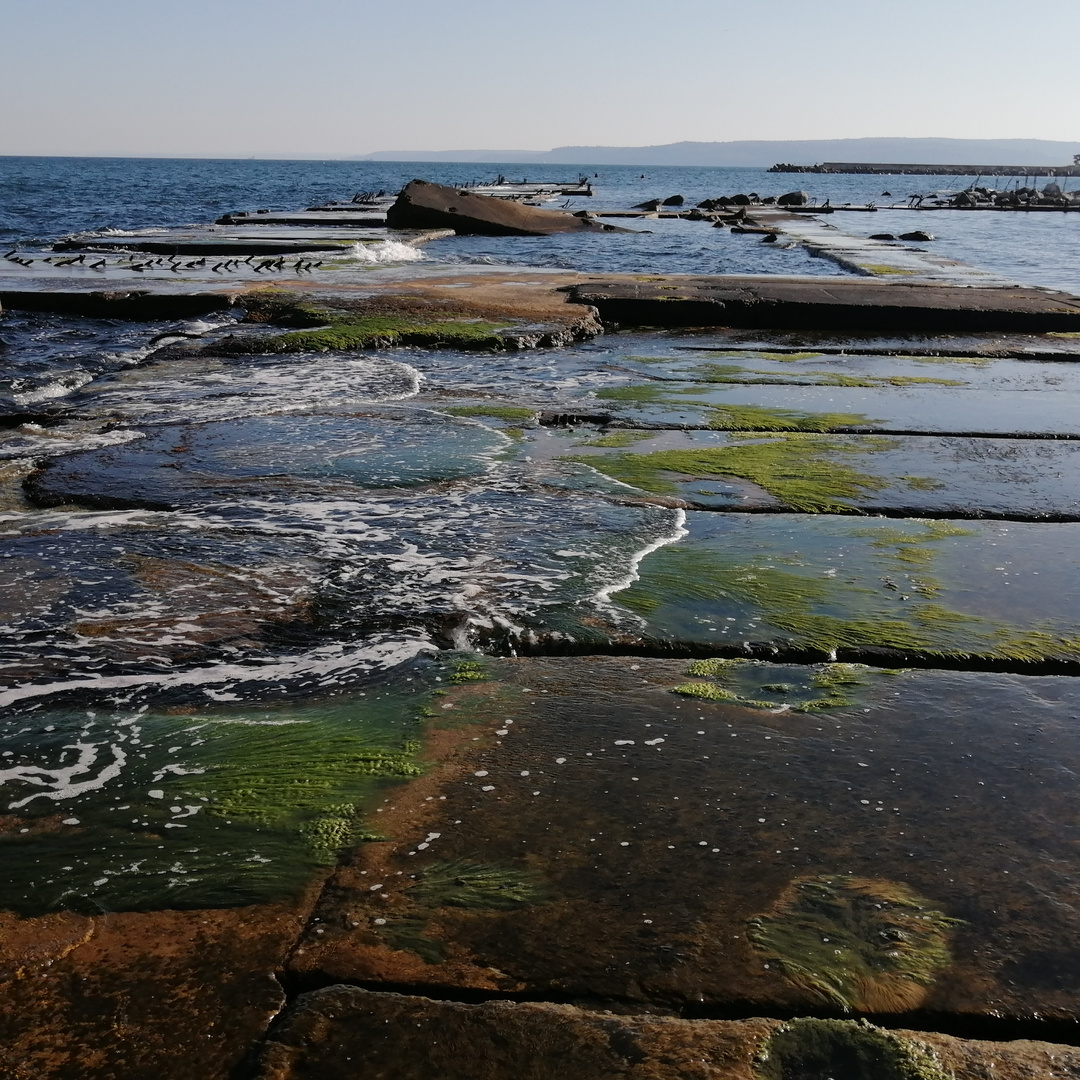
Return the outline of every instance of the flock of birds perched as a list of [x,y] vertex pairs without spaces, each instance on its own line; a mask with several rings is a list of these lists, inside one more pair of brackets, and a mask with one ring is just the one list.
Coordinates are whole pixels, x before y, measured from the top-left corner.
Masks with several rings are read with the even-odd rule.
[[[114,268],[141,272],[158,267],[175,272],[204,268],[210,260],[206,257],[185,262],[174,257],[159,257],[136,261],[135,256],[127,256],[127,262],[118,259]],[[209,268],[214,273],[233,272],[243,267],[247,267],[257,274],[266,271],[283,271],[287,262],[284,256],[255,262],[257,256],[250,255],[245,258],[232,258],[216,262]],[[45,257],[37,261],[57,267],[81,265],[93,270],[104,271],[109,261],[104,257],[94,263],[87,263],[87,253],[63,258]],[[299,274],[312,271],[321,267],[324,263],[300,257],[289,269]],[[5,253],[4,259],[26,267],[33,265],[35,259],[20,256],[17,248]]]

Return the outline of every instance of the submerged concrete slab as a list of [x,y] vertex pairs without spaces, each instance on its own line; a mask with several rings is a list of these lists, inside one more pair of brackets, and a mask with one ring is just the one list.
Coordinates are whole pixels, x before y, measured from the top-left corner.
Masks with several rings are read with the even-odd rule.
[[612,624],[644,645],[682,649],[698,655],[712,647],[731,655],[872,658],[895,664],[948,660],[950,665],[1030,670],[1049,664],[1070,672],[1080,660],[1076,559],[1077,525],[869,518],[859,520],[823,514],[798,516],[687,513],[684,539],[646,555],[638,568],[639,580],[613,597]]
[[[638,432],[616,430],[567,449],[565,455],[645,494],[674,498],[689,508],[757,512],[800,510],[811,512],[886,514],[899,517],[1005,518],[1016,520],[1080,521],[1080,442],[1056,440],[977,439],[945,437],[822,435],[803,433]],[[551,448],[538,439],[540,453]]]
[[920,1027],[969,1021],[1041,1021],[1048,1038],[1071,1029],[1080,1011],[1074,864],[1079,683],[1073,679],[937,672],[885,672],[843,665],[714,664],[597,657],[486,662],[488,680],[450,687],[433,709],[457,746],[421,782],[390,794],[378,815],[387,840],[363,845],[338,869],[290,963],[291,977],[308,985],[338,981],[397,985],[459,998],[467,992],[641,1004],[706,1013],[868,1015]]

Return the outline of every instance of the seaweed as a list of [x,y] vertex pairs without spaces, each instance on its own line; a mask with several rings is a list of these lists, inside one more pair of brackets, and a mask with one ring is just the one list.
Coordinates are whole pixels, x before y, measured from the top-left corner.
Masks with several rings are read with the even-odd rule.
[[843,875],[820,875],[793,879],[768,912],[753,917],[747,922],[749,940],[765,962],[825,1005],[872,1012],[903,1012],[919,1007],[936,978],[950,965],[949,938],[959,921],[948,917],[903,883]]
[[840,1020],[801,1018],[785,1023],[771,1034],[755,1060],[755,1074],[762,1080],[930,1080],[951,1080],[951,1074],[944,1070],[932,1049],[924,1043],[870,1024],[863,1020]]
[[[842,663],[829,663],[808,668],[800,666],[784,666],[758,660],[709,658],[691,663],[686,670],[687,675],[715,681],[684,683],[672,688],[672,692],[705,700],[729,702],[747,707],[771,710],[788,709],[799,712],[812,712],[850,707],[855,704],[853,693],[870,683],[870,669],[861,665]],[[794,681],[783,683],[772,681],[778,673],[783,673]],[[779,696],[779,701],[753,696],[760,692]]]
[[546,892],[538,875],[526,870],[518,870],[462,859],[432,864],[423,870],[416,883],[409,891],[409,898],[427,907],[454,907],[505,910],[539,902],[546,898]]
[[456,662],[449,680],[452,684],[460,684],[474,682],[485,681],[489,678],[482,664],[474,660],[461,660]]
[[446,955],[446,947],[444,943],[426,936],[430,921],[424,918],[399,918],[390,920],[378,928],[379,935],[395,950],[413,952],[431,966],[444,962]]

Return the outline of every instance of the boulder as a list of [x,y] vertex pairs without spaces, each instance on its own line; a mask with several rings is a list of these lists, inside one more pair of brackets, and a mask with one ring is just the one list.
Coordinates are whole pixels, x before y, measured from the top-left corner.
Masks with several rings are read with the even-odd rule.
[[934,235],[921,230],[916,230],[900,234],[899,239],[904,241],[925,242],[929,242],[935,239]]
[[648,211],[656,211],[662,203],[659,199],[651,199],[639,204],[637,204],[632,208]]
[[661,205],[666,206],[682,206],[685,200],[683,196],[679,195],[673,195],[663,200]]
[[751,204],[751,199],[748,195],[740,193],[730,197],[727,202],[732,205],[746,206]]
[[889,233],[878,233],[869,235],[870,239],[882,241],[896,241],[897,237],[893,234]]
[[462,235],[545,235],[575,231],[609,232],[626,230],[568,213],[532,207],[508,200],[479,195],[462,188],[442,186],[418,179],[407,184],[387,213],[387,226],[392,229],[449,228]]
[[801,190],[797,190],[785,194],[778,197],[777,204],[784,206],[805,206],[809,201],[809,194]]

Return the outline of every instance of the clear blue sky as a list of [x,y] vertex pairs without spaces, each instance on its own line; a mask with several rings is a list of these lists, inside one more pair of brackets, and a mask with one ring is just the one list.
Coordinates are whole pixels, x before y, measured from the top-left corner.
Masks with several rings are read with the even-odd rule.
[[1013,0],[766,0],[677,0],[667,5],[651,0],[384,0],[310,0],[303,4],[281,0],[0,0],[0,154],[350,155],[395,149],[546,149],[565,144],[642,145],[688,140],[831,138],[875,135],[1076,139],[1080,134],[1080,4],[1023,5]]

